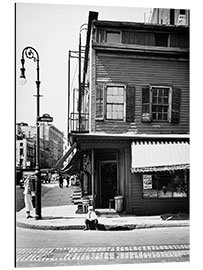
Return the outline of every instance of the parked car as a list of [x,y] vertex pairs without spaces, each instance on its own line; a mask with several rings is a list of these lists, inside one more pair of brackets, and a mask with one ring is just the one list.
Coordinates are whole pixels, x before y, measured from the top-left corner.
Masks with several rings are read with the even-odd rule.
[[49,178],[49,174],[46,172],[41,172],[41,182],[46,183],[50,183],[51,179]]

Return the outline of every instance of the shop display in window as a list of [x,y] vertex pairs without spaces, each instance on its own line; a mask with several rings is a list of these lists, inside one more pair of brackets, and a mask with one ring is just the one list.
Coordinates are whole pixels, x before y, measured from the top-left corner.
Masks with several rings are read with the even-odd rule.
[[167,198],[188,197],[188,182],[187,177],[183,170],[181,171],[176,173],[162,172],[150,175],[143,175],[143,197],[148,198]]

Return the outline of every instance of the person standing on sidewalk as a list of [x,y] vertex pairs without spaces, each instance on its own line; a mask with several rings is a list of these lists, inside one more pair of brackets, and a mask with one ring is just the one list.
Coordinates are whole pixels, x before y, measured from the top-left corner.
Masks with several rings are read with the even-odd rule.
[[33,182],[31,176],[27,176],[24,182],[24,199],[26,211],[26,218],[29,219],[27,218],[32,218],[32,217],[30,213],[33,210],[32,197],[34,194],[34,189]]
[[99,229],[97,228],[98,222],[98,218],[94,210],[93,211],[93,206],[89,206],[88,209],[87,218],[86,216],[85,222],[86,226],[84,230],[88,230],[88,229],[92,230]]

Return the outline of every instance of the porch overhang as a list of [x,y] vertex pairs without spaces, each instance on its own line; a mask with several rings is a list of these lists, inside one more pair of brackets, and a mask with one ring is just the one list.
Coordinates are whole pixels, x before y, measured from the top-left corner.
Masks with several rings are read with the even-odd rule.
[[132,142],[131,147],[131,157],[132,155],[131,164],[131,172],[134,173],[150,172],[165,171],[172,171],[177,170],[188,169],[190,165],[189,160],[189,142],[166,142],[162,141],[158,142],[152,141],[148,142],[142,141],[136,142]]

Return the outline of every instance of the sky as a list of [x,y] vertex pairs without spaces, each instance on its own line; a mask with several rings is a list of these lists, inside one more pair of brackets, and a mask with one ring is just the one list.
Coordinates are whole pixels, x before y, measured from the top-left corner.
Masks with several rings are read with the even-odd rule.
[[[68,98],[67,94],[68,76],[68,50],[78,51],[79,30],[81,25],[88,22],[88,15],[90,10],[99,12],[98,20],[110,20],[144,22],[144,18],[149,18],[151,8],[140,8],[93,6],[89,6],[57,4],[17,3],[16,8],[16,122],[25,122],[31,125],[35,125],[36,113],[36,98],[32,96],[36,94],[36,86],[35,82],[37,73],[36,68],[36,62],[30,59],[25,58],[26,77],[27,83],[23,86],[19,84],[20,69],[21,65],[20,61],[23,49],[28,46],[34,47],[39,52],[40,66],[40,93],[43,97],[40,98],[40,115],[48,113],[54,118],[53,125],[63,132],[66,137],[67,133],[67,124]],[[75,59],[71,59],[71,75],[70,83],[72,87],[78,87],[78,61]],[[82,45],[85,45],[86,31],[82,31]]]

